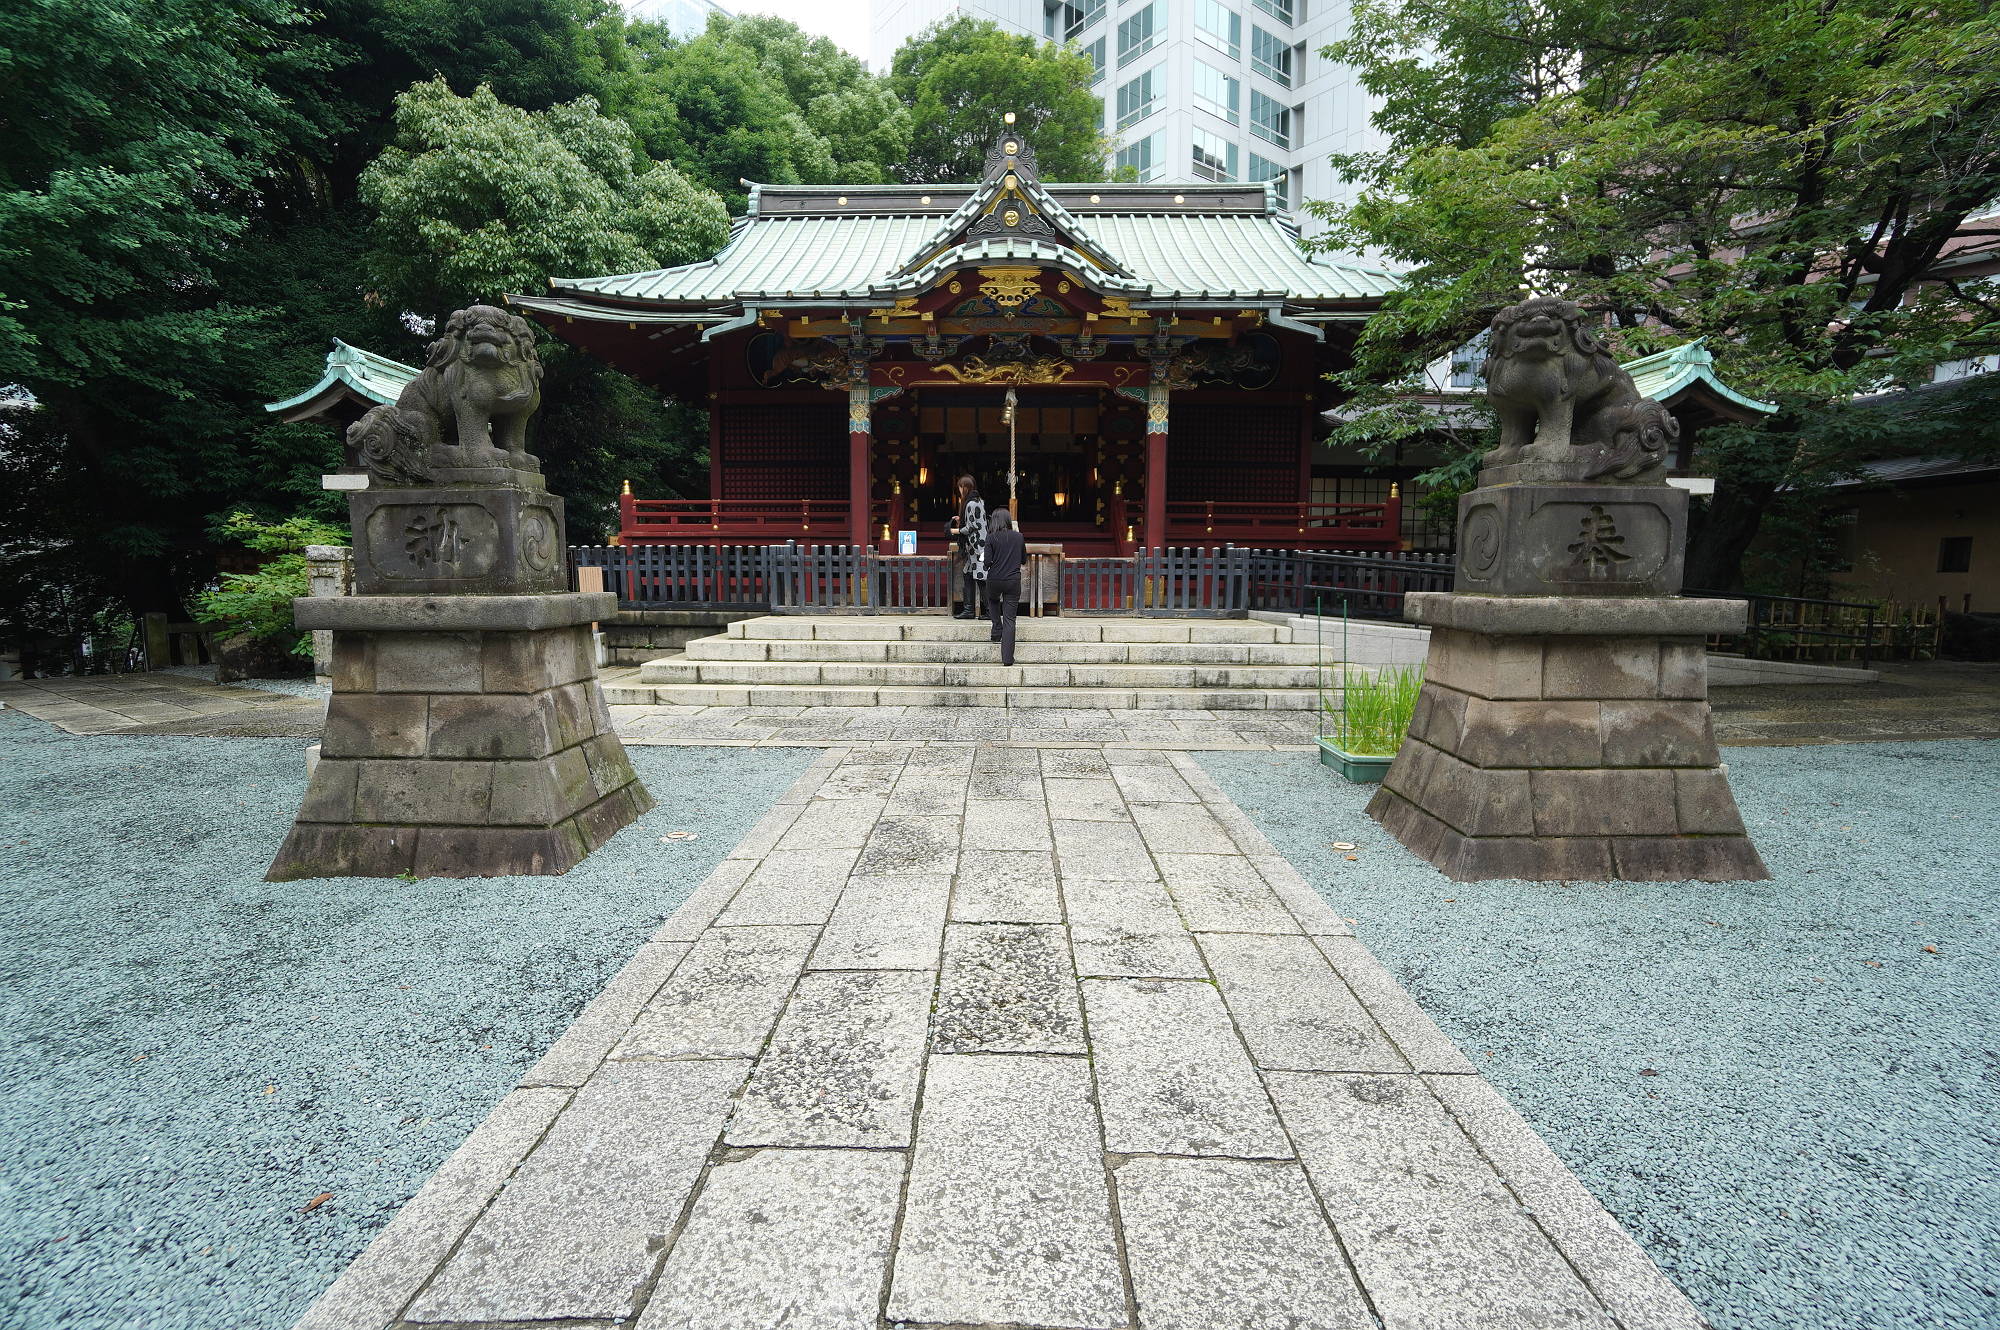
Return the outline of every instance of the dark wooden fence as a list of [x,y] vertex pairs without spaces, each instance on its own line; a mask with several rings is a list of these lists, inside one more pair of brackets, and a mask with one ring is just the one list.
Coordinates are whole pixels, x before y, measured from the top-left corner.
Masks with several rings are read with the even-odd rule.
[[1304,614],[1320,612],[1336,616],[1344,612],[1354,618],[1401,621],[1405,593],[1412,591],[1450,591],[1454,576],[1454,558],[1451,554],[1422,552],[1347,554],[1299,551],[1255,551],[1252,558],[1248,594],[1249,608]]
[[[1408,553],[1337,554],[1229,547],[1152,549],[1125,557],[1061,558],[1053,608],[1068,614],[1130,614],[1184,617],[1241,616],[1251,610],[1339,614],[1344,609],[1352,617],[1400,620],[1404,595],[1411,590],[1450,590],[1453,571],[1449,555]],[[626,608],[751,608],[776,612],[945,613],[957,591],[954,567],[944,555],[883,555],[866,546],[786,543],[774,545],[660,545],[572,547],[571,566],[603,568],[606,585]]]
[[1796,597],[1754,595],[1689,589],[1685,596],[1747,600],[1750,606],[1746,632],[1710,638],[1709,650],[1754,658],[1869,667],[1877,660],[1935,659],[1940,645],[1940,609],[1934,607]]

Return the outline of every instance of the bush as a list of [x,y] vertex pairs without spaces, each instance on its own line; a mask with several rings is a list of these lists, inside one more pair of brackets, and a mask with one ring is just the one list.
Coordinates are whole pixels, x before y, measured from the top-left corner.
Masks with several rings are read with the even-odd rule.
[[307,545],[347,543],[349,532],[311,518],[297,517],[274,523],[261,522],[249,513],[236,512],[225,521],[221,533],[250,550],[270,556],[255,572],[244,574],[222,573],[218,585],[198,595],[192,612],[197,620],[215,629],[219,638],[245,635],[257,641],[283,644],[292,655],[311,657],[310,633],[301,633],[293,624],[292,600],[310,594],[305,553]]

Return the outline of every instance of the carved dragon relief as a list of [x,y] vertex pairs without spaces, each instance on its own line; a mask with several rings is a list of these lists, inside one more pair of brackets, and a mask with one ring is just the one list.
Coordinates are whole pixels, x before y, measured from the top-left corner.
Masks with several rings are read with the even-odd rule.
[[1051,357],[1043,357],[1015,360],[990,361],[982,356],[967,356],[960,364],[941,363],[937,368],[961,383],[984,384],[1041,385],[1061,383],[1077,371],[1074,364]]

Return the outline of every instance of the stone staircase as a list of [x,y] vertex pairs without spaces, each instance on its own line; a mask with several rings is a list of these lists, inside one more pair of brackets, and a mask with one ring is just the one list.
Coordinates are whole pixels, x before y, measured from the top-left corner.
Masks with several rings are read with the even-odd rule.
[[610,703],[703,706],[915,706],[1212,710],[1309,709],[1318,704],[1316,646],[1294,643],[1286,625],[1252,621],[1088,617],[1020,619],[1014,667],[1001,666],[986,623],[931,616],[786,616],[764,616],[730,624],[725,633],[691,641],[682,654],[646,662],[634,682],[606,683]]

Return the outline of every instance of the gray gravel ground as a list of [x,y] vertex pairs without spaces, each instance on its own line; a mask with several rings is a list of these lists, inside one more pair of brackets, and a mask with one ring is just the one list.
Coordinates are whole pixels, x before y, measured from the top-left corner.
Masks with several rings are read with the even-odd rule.
[[[286,1326],[369,1240],[576,1013],[816,754],[810,749],[632,749],[632,759],[662,806],[566,877],[459,881],[343,880],[266,884],[260,879],[304,788],[298,740],[69,736],[12,713],[0,713],[0,1123],[0,1325],[15,1330],[256,1330]],[[661,842],[678,828],[699,833],[693,842]]]
[[2000,876],[2000,743],[1965,741],[1728,750],[1743,814],[1776,879],[1760,884],[1452,884],[1361,815],[1372,786],[1349,785],[1306,753],[1204,753],[1201,762],[1449,1032],[1722,1330],[1890,1330],[2000,1326],[2000,1115],[1995,1112],[1996,993],[2000,993],[2000,938],[1992,908]]

